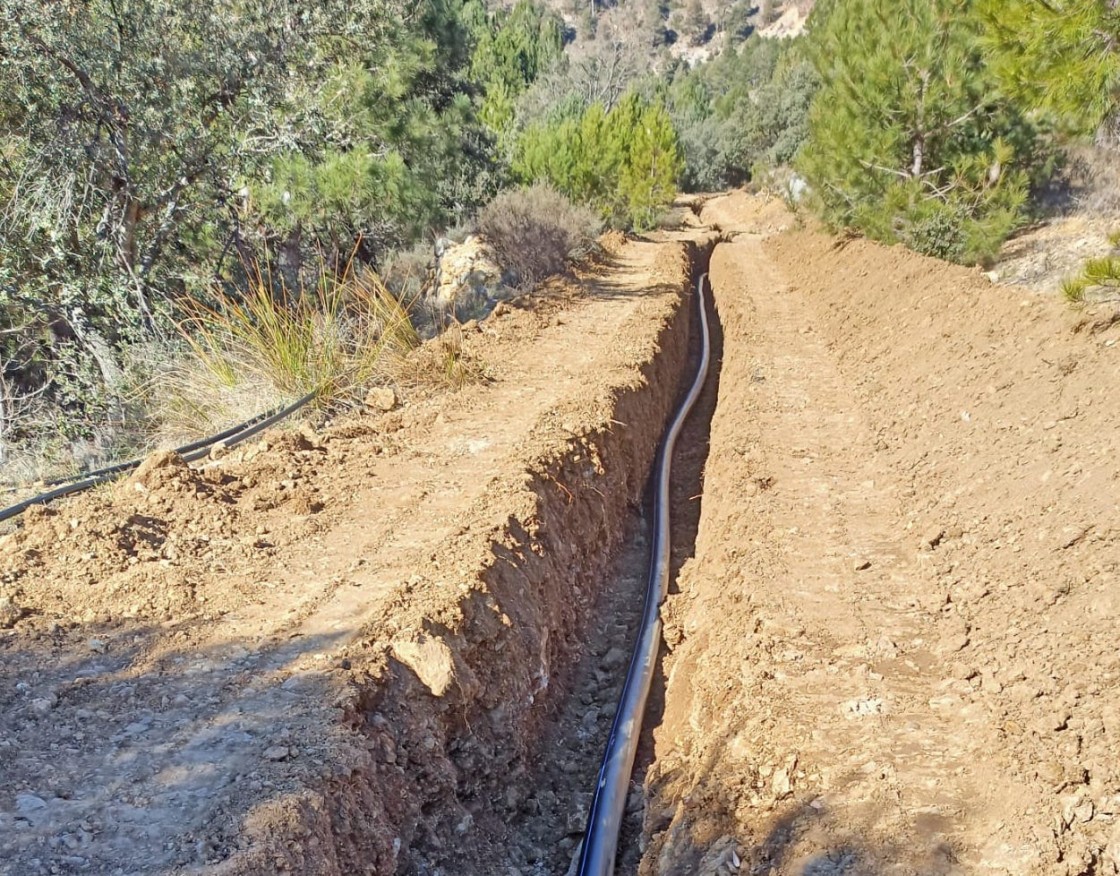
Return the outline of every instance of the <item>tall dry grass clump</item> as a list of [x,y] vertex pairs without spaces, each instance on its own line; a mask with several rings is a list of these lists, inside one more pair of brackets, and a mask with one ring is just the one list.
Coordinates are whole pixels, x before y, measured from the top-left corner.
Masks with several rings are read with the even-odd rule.
[[163,418],[171,432],[203,433],[309,393],[315,393],[321,404],[351,403],[361,397],[363,387],[379,378],[390,376],[420,340],[410,317],[410,305],[394,296],[375,273],[350,262],[340,276],[324,269],[314,287],[292,290],[266,268],[253,265],[244,288],[216,287],[207,302],[192,301],[179,330],[191,355],[175,364],[165,385]]

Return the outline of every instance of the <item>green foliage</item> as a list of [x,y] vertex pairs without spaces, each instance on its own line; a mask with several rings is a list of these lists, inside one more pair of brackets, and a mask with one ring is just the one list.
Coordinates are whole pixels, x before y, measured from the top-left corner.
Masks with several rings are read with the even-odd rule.
[[665,107],[631,92],[609,112],[599,103],[593,104],[580,115],[529,128],[520,140],[514,171],[524,182],[545,181],[576,201],[594,206],[606,221],[618,227],[651,228],[662,210],[671,203],[682,164],[676,133]]
[[813,61],[823,84],[809,114],[809,138],[797,164],[812,186],[824,219],[833,226],[854,227],[879,240],[903,242],[922,252],[967,264],[992,258],[1002,242],[1021,222],[1032,176],[1043,173],[1047,164],[1034,127],[1019,108],[1001,99],[984,59],[979,23],[972,0],[849,0],[824,4],[815,10],[810,44]]
[[685,163],[681,186],[690,191],[713,191],[742,184],[751,178],[751,168],[776,166],[790,162],[807,136],[807,110],[818,85],[817,74],[803,53],[800,41],[775,41],[752,37],[739,47],[730,49],[713,61],[693,69],[679,68],[668,89],[668,101],[673,120],[680,134]]
[[520,93],[553,63],[561,55],[564,39],[562,21],[544,7],[527,0],[519,0],[511,11],[500,15],[475,14],[477,39],[477,45],[471,60],[471,74],[473,79],[487,86],[497,83],[504,85],[513,95]]
[[239,264],[268,251],[291,285],[317,251],[333,264],[360,240],[360,258],[373,263],[390,247],[409,241],[434,225],[467,217],[501,182],[487,134],[476,121],[468,70],[471,44],[462,17],[462,0],[427,0],[418,7],[399,0],[325,0],[312,6],[295,0],[216,0],[203,10],[166,0],[91,0],[82,4],[0,0],[0,75],[6,87],[0,102],[0,326],[0,355],[5,379],[27,392],[43,391],[70,412],[77,431],[121,410],[121,351],[130,343],[164,334],[181,301],[204,293],[216,276],[233,291],[247,282]]
[[560,18],[530,0],[519,0],[510,13],[500,15],[487,13],[478,0],[473,0],[465,14],[471,22],[476,44],[470,64],[471,78],[482,85],[485,95],[479,115],[493,133],[500,135],[508,134],[514,124],[516,99],[560,58],[564,43],[564,26]]
[[751,0],[735,0],[728,9],[724,18],[723,25],[727,41],[730,46],[737,45],[750,36],[754,28],[752,17],[754,12],[754,6]]
[[702,5],[701,0],[689,0],[686,10],[683,24],[690,36],[690,42],[695,45],[700,45],[707,41],[709,31],[711,27],[711,20]]
[[372,259],[415,238],[434,225],[463,219],[495,191],[499,176],[489,157],[487,140],[475,120],[467,73],[469,40],[455,0],[430,0],[381,40],[353,58],[330,65],[314,93],[302,94],[298,114],[289,122],[297,137],[294,147],[278,155],[253,190],[262,213],[279,234],[310,236],[316,247],[342,251],[360,237],[366,255]]
[[1060,290],[1064,298],[1071,304],[1079,304],[1084,301],[1087,284],[1082,278],[1078,277],[1064,278],[1061,283]]
[[1120,232],[1114,231],[1107,236],[1113,252],[1105,256],[1087,260],[1078,274],[1063,280],[1061,284],[1061,292],[1064,298],[1072,304],[1080,304],[1092,298],[1110,297],[1113,301],[1120,286]]
[[1020,104],[1054,113],[1065,126],[1075,132],[1092,133],[1100,124],[1115,115],[1120,94],[1120,13],[1115,3],[1092,0],[978,0],[978,12],[986,25],[985,43],[989,51],[989,66],[1006,93]]

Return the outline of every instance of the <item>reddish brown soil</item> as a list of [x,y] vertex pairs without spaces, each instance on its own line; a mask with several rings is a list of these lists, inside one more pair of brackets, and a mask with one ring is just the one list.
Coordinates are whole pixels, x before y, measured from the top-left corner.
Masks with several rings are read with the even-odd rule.
[[769,236],[774,210],[740,196],[708,204],[702,217],[738,234],[714,253],[710,272],[726,342],[696,549],[667,608],[667,694],[649,770],[642,873],[899,874],[1113,874],[1120,863],[1120,655],[1114,642],[1120,606],[1119,400],[1120,330],[1111,313],[1072,313],[1063,303],[992,283],[978,273],[865,242],[842,242],[808,231]]
[[[414,393],[399,410],[278,434],[194,470],[165,453],[115,487],[27,515],[21,530],[0,540],[0,707],[0,873],[293,872],[335,874],[417,872],[447,856],[449,840],[471,832],[495,842],[510,833],[505,823],[534,804],[529,772],[542,728],[562,702],[571,668],[587,644],[589,615],[611,558],[630,526],[687,346],[689,257],[683,245],[615,241],[608,259],[576,280],[558,282],[463,333],[460,355],[480,377],[456,392]],[[557,854],[551,840],[527,845],[518,864]],[[439,346],[423,353],[438,368],[447,356]]]
[[688,229],[655,242],[614,240],[609,259],[421,352],[418,371],[472,375],[463,388],[404,392],[399,408],[280,432],[193,469],[163,455],[117,486],[28,515],[21,530],[0,540],[0,857],[2,876],[55,873],[386,874],[537,876],[566,873],[575,850],[645,580],[643,494],[649,463],[689,358],[689,260],[720,231],[711,262],[718,346],[713,377],[676,457],[674,565],[681,570],[665,610],[667,644],[620,859],[623,871],[645,874],[1116,874],[1120,856],[1120,658],[1113,639],[1119,613],[1119,323],[1113,310],[1086,311],[900,250],[800,230],[781,205],[736,194],[697,205]]

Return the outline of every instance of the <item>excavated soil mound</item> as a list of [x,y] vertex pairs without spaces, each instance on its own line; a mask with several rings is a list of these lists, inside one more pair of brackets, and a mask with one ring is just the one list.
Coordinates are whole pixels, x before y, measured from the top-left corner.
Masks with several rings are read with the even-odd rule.
[[903,250],[800,231],[765,237],[772,207],[723,201],[704,207],[707,222],[732,220],[740,234],[713,253],[711,276],[726,343],[696,550],[667,606],[667,694],[648,774],[642,874],[1114,874],[1120,866],[1120,656],[1114,639],[1120,614],[1120,398],[1120,327],[1112,313],[1073,313],[1064,305]]

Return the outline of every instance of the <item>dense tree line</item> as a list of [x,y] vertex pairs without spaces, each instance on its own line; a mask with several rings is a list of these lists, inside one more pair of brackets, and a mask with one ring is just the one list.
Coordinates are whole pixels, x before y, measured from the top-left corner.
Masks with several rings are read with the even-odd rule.
[[485,129],[474,119],[465,29],[451,0],[431,0],[415,8],[390,0],[327,0],[312,7],[292,0],[217,1],[202,9],[162,0],[99,0],[45,5],[27,0],[4,0],[0,7],[0,306],[0,350],[7,384],[32,392],[43,388],[74,416],[61,419],[76,428],[118,402],[124,350],[130,342],[166,334],[180,298],[204,293],[210,283],[236,283],[244,264],[266,259],[297,276],[311,253],[324,252],[328,261],[359,243],[370,262],[426,225],[470,210],[492,190]]
[[[237,295],[262,264],[282,295],[354,261],[377,270],[392,252],[470,218],[507,187],[544,182],[618,227],[651,227],[677,189],[712,190],[748,183],[781,167],[804,178],[810,204],[827,223],[961,262],[984,262],[1033,214],[1035,193],[1053,178],[1065,142],[1080,137],[1114,150],[1120,142],[1120,12],[1103,0],[818,0],[804,36],[776,42],[752,33],[776,14],[775,4],[731,3],[713,25],[701,3],[628,0],[602,24],[576,31],[537,0],[498,10],[482,0],[321,0],[215,0],[203,9],[163,0],[0,0],[0,452],[19,426],[13,412],[21,400],[49,400],[62,434],[82,434],[96,422],[122,417],[132,347],[173,338],[184,304]],[[674,58],[669,45],[683,36],[710,41],[715,59],[691,67]]]
[[1060,170],[1065,142],[1088,138],[1113,151],[1120,142],[1117,108],[1120,83],[1120,12],[1100,0],[817,0],[805,35],[790,41],[735,39],[716,60],[693,69],[679,68],[668,75],[667,101],[684,153],[683,186],[707,191],[756,179],[775,167],[790,166],[808,183],[808,205],[832,227],[851,229],[888,242],[901,242],[921,252],[964,263],[987,262],[996,256],[1004,240],[1038,213],[1036,194],[1052,184]]
[[1115,146],[1116,100],[1120,69],[1120,18],[1112,3],[1090,0],[821,0],[813,11],[807,45],[822,86],[809,113],[807,142],[796,163],[813,188],[813,204],[833,227],[850,227],[887,242],[902,242],[922,252],[966,263],[985,262],[994,258],[1004,240],[1037,212],[1033,195],[1055,178],[1063,143],[1074,137],[1095,136],[1102,144]]
[[[391,251],[471,217],[502,188],[536,177],[511,167],[526,127],[516,102],[538,79],[561,63],[567,31],[558,16],[527,0],[507,12],[493,12],[477,0],[327,0],[311,5],[293,0],[216,0],[202,8],[164,0],[65,0],[51,5],[28,0],[0,0],[0,288],[0,449],[18,427],[11,413],[23,398],[50,399],[60,429],[77,436],[107,418],[122,417],[130,348],[172,338],[183,303],[207,299],[215,288],[236,296],[250,272],[267,274],[285,294],[355,259],[376,269]],[[671,160],[653,192],[606,207],[591,190],[567,190],[624,226],[661,208],[676,188]],[[614,167],[636,179],[633,149]],[[614,119],[639,124],[634,114]]]
[[807,136],[807,109],[818,87],[818,77],[806,54],[803,41],[775,41],[753,36],[733,46],[711,62],[694,68],[678,67],[668,77],[667,102],[674,123],[680,135],[684,156],[683,186],[694,191],[715,191],[749,182],[752,176],[771,168],[790,164]]
[[664,107],[631,92],[610,110],[596,102],[579,114],[528,129],[521,138],[514,170],[524,181],[545,180],[573,199],[597,206],[605,220],[617,226],[651,228],[665,205],[673,199],[681,165],[676,133]]

